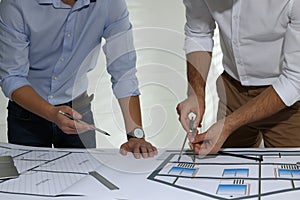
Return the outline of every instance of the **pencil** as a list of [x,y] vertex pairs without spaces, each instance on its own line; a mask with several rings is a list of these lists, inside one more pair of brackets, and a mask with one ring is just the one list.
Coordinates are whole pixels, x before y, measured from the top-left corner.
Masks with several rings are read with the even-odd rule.
[[93,130],[97,131],[108,136],[110,136],[110,134],[105,131],[98,128],[94,126],[89,124],[88,123],[78,119],[75,119],[70,115],[64,112],[59,110],[59,113],[70,119],[80,123],[88,124]]

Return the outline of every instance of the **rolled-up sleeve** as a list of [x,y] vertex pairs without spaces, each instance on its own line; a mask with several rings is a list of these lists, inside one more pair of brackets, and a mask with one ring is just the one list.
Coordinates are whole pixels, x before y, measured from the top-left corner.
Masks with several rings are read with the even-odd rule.
[[30,85],[27,79],[29,68],[28,54],[29,50],[29,42],[27,37],[23,30],[24,26],[21,15],[17,7],[14,3],[16,1],[3,0],[0,5],[0,85],[5,95],[6,96],[11,99],[11,94],[17,89],[21,87],[26,85]]
[[294,1],[292,5],[290,16],[290,23],[288,26],[285,37],[285,42],[283,50],[284,52],[284,60],[282,68],[282,73],[279,77],[277,81],[273,85],[273,87],[282,100],[287,106],[291,106],[296,102],[300,100],[300,1]]
[[186,8],[186,13],[185,36],[185,40],[184,49],[186,54],[196,51],[207,51],[212,52],[213,46],[213,40],[214,30],[216,27],[215,22],[209,11],[209,10],[206,4],[203,0],[184,0],[184,4]]
[[113,91],[114,94],[118,99],[130,96],[136,96],[140,94],[138,87],[138,81],[136,75],[136,54],[133,42],[132,24],[129,21],[129,15],[126,4],[124,0],[118,0],[118,1],[111,3],[108,9],[108,19],[107,26],[104,31],[104,35],[103,35],[106,40],[106,42],[103,48],[104,52],[106,56],[108,73],[111,75],[111,79]]

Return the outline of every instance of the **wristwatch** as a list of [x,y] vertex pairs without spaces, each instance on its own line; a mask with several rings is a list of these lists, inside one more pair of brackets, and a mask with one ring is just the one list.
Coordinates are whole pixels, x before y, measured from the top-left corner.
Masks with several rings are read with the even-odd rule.
[[142,128],[135,128],[135,129],[128,133],[127,134],[127,139],[129,140],[131,138],[145,138],[145,136],[144,132]]

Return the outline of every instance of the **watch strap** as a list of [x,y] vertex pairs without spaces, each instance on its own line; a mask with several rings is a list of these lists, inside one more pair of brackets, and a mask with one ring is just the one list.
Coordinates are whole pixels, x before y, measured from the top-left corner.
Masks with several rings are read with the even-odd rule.
[[130,134],[126,134],[127,136],[127,140],[131,139],[132,138],[136,138],[136,137]]

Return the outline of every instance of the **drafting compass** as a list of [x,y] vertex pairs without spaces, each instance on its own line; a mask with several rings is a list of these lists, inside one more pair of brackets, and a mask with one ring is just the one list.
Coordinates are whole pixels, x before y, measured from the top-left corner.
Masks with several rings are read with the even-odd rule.
[[[194,118],[192,117],[189,123],[189,125],[190,133],[191,133],[193,138],[195,137],[196,129],[194,127]],[[180,153],[178,158],[178,162],[180,162],[180,161],[183,151],[184,148],[187,140],[188,134],[189,133],[187,133],[184,139],[184,140]],[[195,159],[196,155],[194,149],[193,150],[193,161],[195,164]]]

